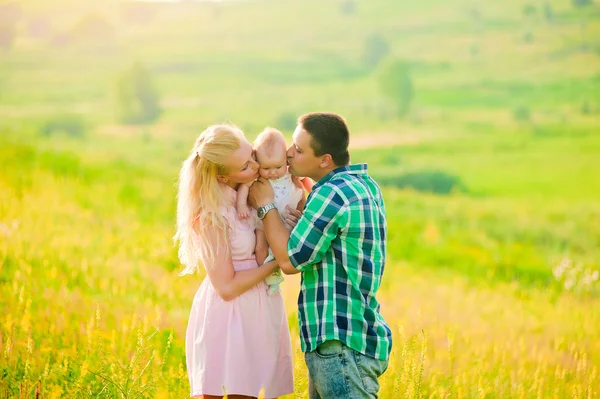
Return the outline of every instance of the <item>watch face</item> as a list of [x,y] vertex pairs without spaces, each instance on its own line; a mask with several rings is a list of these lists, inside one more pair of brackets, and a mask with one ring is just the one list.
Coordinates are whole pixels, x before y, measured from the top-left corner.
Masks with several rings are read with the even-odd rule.
[[264,211],[262,207],[260,207],[257,211],[257,215],[259,219],[263,219],[264,217]]

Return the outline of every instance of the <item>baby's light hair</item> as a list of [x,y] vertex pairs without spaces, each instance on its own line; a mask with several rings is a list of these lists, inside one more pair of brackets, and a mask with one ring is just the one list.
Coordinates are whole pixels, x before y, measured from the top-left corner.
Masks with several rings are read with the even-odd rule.
[[271,153],[279,147],[285,152],[287,151],[287,144],[284,136],[281,131],[271,127],[267,127],[258,135],[253,144],[254,149],[258,152],[265,152],[267,155]]
[[231,125],[214,125],[209,127],[197,138],[190,154],[184,162],[180,171],[177,210],[177,230],[173,240],[179,242],[179,258],[185,268],[179,275],[191,274],[198,270],[199,261],[214,261],[216,251],[212,246],[207,244],[206,228],[210,226],[215,227],[219,233],[216,245],[224,245],[230,254],[229,242],[227,236],[229,226],[225,218],[219,211],[230,199],[225,195],[218,182],[217,176],[228,173],[227,159],[241,146],[243,134],[239,128]]

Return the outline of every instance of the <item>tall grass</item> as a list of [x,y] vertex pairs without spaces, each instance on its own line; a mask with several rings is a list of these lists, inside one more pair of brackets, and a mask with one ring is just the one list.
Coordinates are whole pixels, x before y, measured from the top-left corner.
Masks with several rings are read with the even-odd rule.
[[[1,381],[0,396],[16,397],[187,397],[188,387],[184,353],[184,333],[193,294],[203,276],[179,278],[176,253],[169,240],[173,230],[174,179],[121,162],[95,160],[4,140],[0,153],[6,167],[0,179],[0,292],[4,317],[0,324]],[[474,397],[563,397],[594,398],[600,390],[598,375],[600,344],[595,337],[600,323],[597,283],[582,291],[572,292],[552,279],[551,255],[565,253],[594,267],[597,209],[592,205],[572,209],[568,203],[542,204],[520,200],[478,199],[460,195],[443,198],[387,189],[384,193],[389,211],[390,253],[380,297],[384,315],[394,329],[394,347],[388,371],[381,380],[381,397],[421,398]],[[294,397],[306,397],[307,375],[299,345],[295,304],[298,280],[291,278],[286,281],[285,297],[293,340],[296,382]]]

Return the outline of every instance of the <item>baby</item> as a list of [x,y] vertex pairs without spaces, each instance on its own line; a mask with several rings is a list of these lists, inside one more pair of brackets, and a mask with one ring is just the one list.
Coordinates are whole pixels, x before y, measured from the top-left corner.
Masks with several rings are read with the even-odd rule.
[[[260,166],[259,173],[262,178],[268,179],[273,188],[275,205],[283,220],[286,205],[303,212],[306,201],[306,197],[302,187],[308,186],[308,182],[301,184],[289,174],[287,163],[287,146],[284,136],[279,130],[272,128],[266,128],[257,138],[254,143],[256,158]],[[248,219],[250,214],[247,201],[249,185],[241,185],[238,189],[236,208],[240,219]],[[272,295],[279,291],[279,286],[283,279],[282,272],[278,269],[265,279],[268,289],[268,294]],[[274,259],[271,249],[263,248],[257,240],[256,257],[259,265]]]

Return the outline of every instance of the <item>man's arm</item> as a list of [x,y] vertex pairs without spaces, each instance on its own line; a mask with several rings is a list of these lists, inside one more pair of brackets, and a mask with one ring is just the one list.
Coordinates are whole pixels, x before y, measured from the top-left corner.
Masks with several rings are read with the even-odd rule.
[[[348,214],[345,202],[338,192],[336,188],[326,185],[320,187],[318,191],[313,193],[311,199],[297,225],[290,236],[278,214],[272,211],[268,212],[263,221],[269,245],[278,262],[281,269],[285,274],[293,274],[301,271],[308,266],[319,263],[331,246],[332,241],[339,235],[341,230],[346,228],[348,220]],[[250,193],[251,204],[255,207],[263,206],[273,202],[273,191],[268,181],[261,182],[260,178],[251,188]]]
[[293,267],[301,271],[308,267],[319,264],[330,249],[333,241],[346,231],[349,216],[346,202],[335,187],[325,184],[316,191],[312,193],[311,198],[297,224],[291,233],[288,243],[288,256]]

